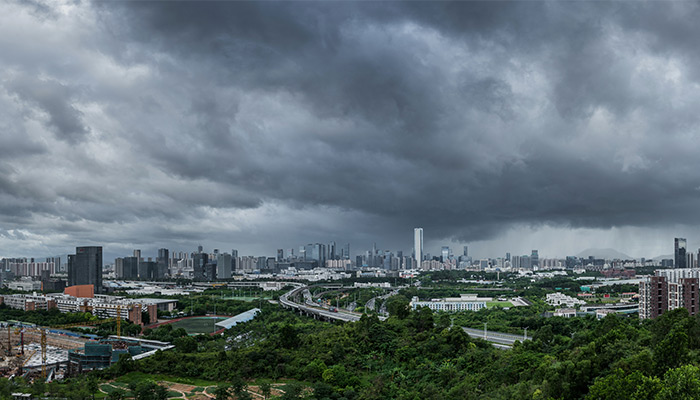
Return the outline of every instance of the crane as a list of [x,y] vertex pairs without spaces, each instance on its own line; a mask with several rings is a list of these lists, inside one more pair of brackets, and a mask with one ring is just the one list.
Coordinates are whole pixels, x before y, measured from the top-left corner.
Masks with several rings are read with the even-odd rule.
[[119,303],[117,306],[116,326],[117,333],[117,337],[120,338],[121,336],[121,306]]
[[46,378],[47,374],[46,373],[46,358],[47,360],[46,354],[47,344],[46,333],[46,329],[41,329],[41,341],[42,363],[42,378]]

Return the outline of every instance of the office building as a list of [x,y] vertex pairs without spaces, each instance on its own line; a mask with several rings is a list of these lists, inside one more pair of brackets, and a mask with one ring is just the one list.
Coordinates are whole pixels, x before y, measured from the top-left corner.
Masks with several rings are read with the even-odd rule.
[[687,260],[686,256],[687,242],[685,238],[674,238],[674,268],[687,268]]
[[193,255],[193,275],[194,280],[202,281],[205,280],[205,265],[209,262],[207,253],[198,252]]
[[139,265],[137,257],[126,257],[115,259],[115,271],[117,279],[138,279],[138,267]]
[[156,261],[157,267],[154,274],[154,279],[164,279],[169,272],[169,250],[165,248],[158,249],[158,255]]
[[[223,253],[218,255],[217,259],[216,268],[216,273],[217,279],[229,279],[232,277],[233,267],[232,256],[227,253]],[[280,256],[278,253],[278,257]]]
[[424,242],[423,235],[423,228],[414,228],[414,255],[418,265],[421,265],[421,261],[423,260],[423,240]]
[[68,256],[68,286],[79,285],[93,285],[95,289],[95,293],[102,293],[102,271],[103,267],[102,248],[101,246],[76,247],[76,254]]
[[149,257],[148,261],[142,261],[138,263],[138,276],[140,280],[152,280],[155,278],[157,267],[157,263],[153,261]]
[[531,267],[539,267],[539,261],[538,250],[532,250],[531,253],[530,259],[530,263]]

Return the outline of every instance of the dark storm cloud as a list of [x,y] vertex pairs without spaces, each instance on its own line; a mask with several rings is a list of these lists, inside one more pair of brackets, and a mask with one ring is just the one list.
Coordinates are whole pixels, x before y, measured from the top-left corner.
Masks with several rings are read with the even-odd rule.
[[[396,247],[410,240],[410,228],[421,225],[435,237],[469,241],[496,236],[514,225],[575,228],[652,227],[699,222],[694,210],[700,197],[698,82],[696,3],[563,2],[118,2],[66,3],[58,8],[42,3],[11,9],[46,30],[58,32],[66,57],[55,53],[38,63],[34,53],[17,51],[0,82],[6,96],[1,98],[12,110],[0,115],[0,126],[25,132],[27,153],[50,160],[42,167],[18,166],[12,180],[0,178],[0,192],[10,199],[3,209],[5,222],[13,215],[40,215],[70,224],[64,231],[89,230],[89,222],[124,225],[124,233],[154,240],[165,234],[180,240],[204,238],[212,228],[229,240],[299,241],[322,240],[333,234],[367,242],[369,231]],[[291,225],[327,236],[295,235]],[[54,133],[59,142],[47,141],[37,123]],[[3,144],[11,144],[18,135],[0,135]],[[112,243],[126,242],[115,235],[107,239]]]
[[48,123],[60,139],[66,140],[74,144],[80,141],[90,131],[81,121],[82,113],[70,103],[74,95],[72,89],[56,81],[21,75],[10,81],[5,85],[8,90],[17,94],[20,100],[28,103],[30,107],[29,113],[33,112],[32,106],[38,107],[42,111],[47,113],[49,117]]
[[[193,73],[193,80],[268,93],[288,93],[320,121],[343,120],[356,125],[338,134],[324,134],[323,127],[308,125],[305,132],[278,132],[252,144],[249,137],[266,135],[237,125],[235,109],[223,111],[209,99],[193,99],[201,140],[220,144],[210,158],[172,154],[165,167],[187,175],[245,187],[263,196],[301,203],[333,205],[377,215],[389,215],[405,226],[422,224],[466,239],[494,224],[493,233],[509,224],[547,222],[589,227],[685,221],[688,208],[667,208],[668,201],[686,205],[697,198],[697,175],[671,178],[679,167],[661,149],[641,148],[641,155],[669,163],[665,169],[624,171],[615,158],[623,139],[571,148],[562,138],[581,138],[592,128],[583,126],[601,109],[622,120],[635,110],[654,106],[656,93],[645,93],[629,78],[640,60],[631,59],[628,52],[657,50],[628,32],[625,12],[640,12],[636,5],[606,4],[504,2],[340,4],[258,3],[173,4],[162,3],[122,3],[130,21],[128,38],[174,56],[194,69],[201,61],[203,77]],[[537,71],[544,74],[540,93],[515,92],[511,84]],[[436,58],[436,45],[446,52],[461,51],[465,56],[453,65],[442,64],[450,58]],[[547,101],[538,121],[528,120],[529,102]],[[229,168],[217,169],[213,159],[236,153]],[[651,29],[646,35],[664,40],[664,26]],[[649,129],[639,139],[653,142],[659,133]],[[294,148],[287,153],[274,152],[274,144]],[[641,6],[664,12],[656,4]],[[236,146],[246,141],[244,154]],[[465,231],[464,224],[480,227]]]

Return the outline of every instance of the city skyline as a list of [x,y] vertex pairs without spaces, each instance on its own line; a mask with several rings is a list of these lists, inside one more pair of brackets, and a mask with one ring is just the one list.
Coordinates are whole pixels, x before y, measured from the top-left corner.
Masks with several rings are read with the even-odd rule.
[[591,248],[613,248],[636,258],[669,255],[668,237],[689,238],[688,251],[694,254],[699,242],[700,164],[698,72],[698,55],[692,39],[700,33],[698,4],[686,2],[471,2],[449,3],[408,2],[314,3],[239,2],[79,2],[67,1],[0,3],[0,38],[0,80],[0,257],[47,256],[70,253],[75,246],[103,246],[106,255],[127,255],[133,249],[186,249],[200,242],[219,249],[239,248],[247,254],[266,254],[305,243],[350,242],[355,254],[377,242],[381,248],[410,252],[412,228],[425,228],[425,251],[437,255],[443,245],[456,249],[467,243],[475,258],[539,250],[539,257],[563,257]]

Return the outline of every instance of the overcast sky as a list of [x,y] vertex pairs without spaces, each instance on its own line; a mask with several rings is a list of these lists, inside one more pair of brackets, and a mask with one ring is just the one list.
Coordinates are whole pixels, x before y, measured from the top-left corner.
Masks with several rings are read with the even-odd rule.
[[672,253],[674,236],[686,236],[691,250],[700,246],[700,12],[697,2],[283,2],[100,2],[19,0],[0,2],[0,256],[40,256],[69,253],[78,245],[104,245],[107,258],[141,248],[150,257],[158,246],[191,252],[197,245],[256,256],[312,242],[350,242],[353,254],[377,244],[382,249],[411,251],[414,226],[424,227],[427,251],[437,253],[440,245],[469,245],[475,257],[523,254],[539,248],[541,257],[571,255],[590,247],[610,247],[640,258]]

